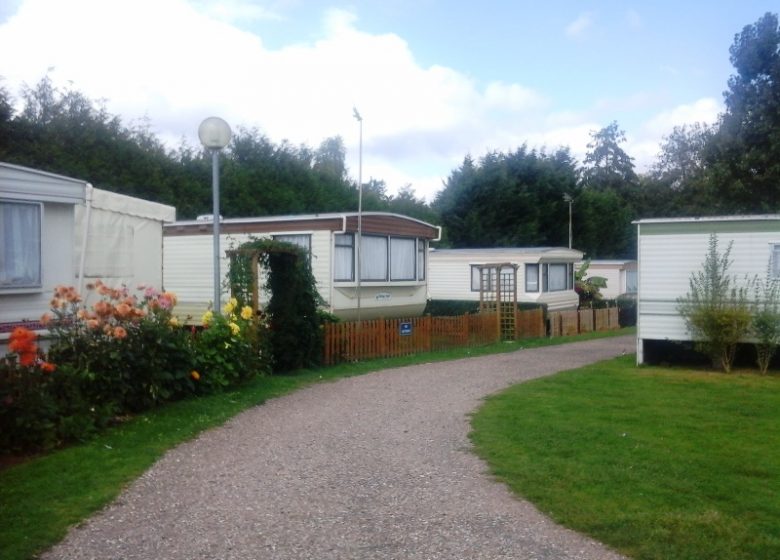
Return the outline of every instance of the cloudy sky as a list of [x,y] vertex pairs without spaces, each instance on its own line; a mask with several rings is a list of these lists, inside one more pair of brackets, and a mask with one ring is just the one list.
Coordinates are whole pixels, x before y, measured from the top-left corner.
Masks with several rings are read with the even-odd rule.
[[340,135],[347,146],[350,175],[357,177],[359,127],[351,112],[354,105],[363,116],[363,178],[385,179],[390,193],[410,183],[418,195],[431,201],[448,175],[469,153],[477,159],[490,150],[510,151],[525,143],[533,147],[569,146],[580,160],[592,132],[616,120],[628,135],[625,147],[642,171],[653,163],[660,140],[678,124],[714,121],[722,108],[722,94],[732,71],[728,51],[736,33],[768,11],[778,12],[775,2],[748,0],[635,2],[564,0],[548,2],[512,0],[353,0],[1,0],[0,9],[0,76],[4,87],[18,99],[23,84],[33,85],[48,73],[56,85],[73,88],[104,104],[127,124],[148,117],[154,132],[173,147],[183,139],[197,146],[197,126],[206,116],[221,116],[233,127],[257,128],[278,143],[283,139],[316,147],[324,138]]

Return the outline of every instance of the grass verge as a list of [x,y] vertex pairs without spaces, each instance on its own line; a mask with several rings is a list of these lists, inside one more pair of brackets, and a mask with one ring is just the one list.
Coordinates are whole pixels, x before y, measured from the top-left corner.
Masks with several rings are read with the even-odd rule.
[[780,445],[780,378],[773,376],[714,374],[691,370],[635,367],[633,356],[628,356],[519,385],[489,399],[473,418],[471,436],[478,454],[488,462],[493,474],[558,522],[587,534],[632,557],[640,559],[780,559]]
[[618,331],[552,339],[533,339],[473,348],[465,348],[387,359],[374,360],[300,372],[296,375],[264,377],[225,393],[177,402],[139,416],[86,443],[66,448],[0,471],[0,556],[5,560],[24,560],[51,546],[63,538],[69,527],[79,523],[114,499],[122,489],[146,470],[167,450],[207,429],[221,424],[241,411],[315,382],[352,376],[388,368],[513,351],[520,349],[634,333],[635,329],[623,329]]

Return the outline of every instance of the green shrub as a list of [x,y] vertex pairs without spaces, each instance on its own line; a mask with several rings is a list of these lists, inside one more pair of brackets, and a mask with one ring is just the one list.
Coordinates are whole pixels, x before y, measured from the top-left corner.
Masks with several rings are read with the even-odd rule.
[[223,309],[223,314],[206,313],[202,318],[203,327],[193,339],[193,345],[195,357],[195,368],[190,377],[199,387],[198,392],[207,393],[238,383],[268,370],[267,354],[261,341],[266,339],[265,321],[260,317],[253,317],[252,309],[245,305],[237,314],[239,301],[232,297]]
[[780,342],[780,282],[770,274],[769,270],[764,281],[756,280],[755,287],[754,307],[751,325],[751,334],[756,340],[755,344],[757,364],[761,373],[766,374],[772,359]]
[[685,297],[678,299],[678,310],[684,319],[698,350],[709,356],[713,366],[730,373],[737,345],[747,335],[751,322],[751,311],[747,295],[748,286],[738,286],[727,272],[731,263],[729,256],[733,243],[731,243],[723,255],[719,254],[717,235],[711,234],[709,244],[709,249],[704,261],[702,270],[693,273],[689,281],[689,290]]
[[107,407],[113,406],[120,411],[140,411],[177,398],[192,391],[190,375],[193,365],[188,336],[179,327],[171,312],[177,300],[173,294],[143,287],[141,297],[131,295],[126,287],[113,290],[99,281],[87,288],[97,293],[101,298],[88,309],[70,287],[57,287],[52,304],[52,315],[46,321],[55,338],[49,352],[50,359],[59,364],[68,364],[84,374],[82,387],[87,400],[98,406]]

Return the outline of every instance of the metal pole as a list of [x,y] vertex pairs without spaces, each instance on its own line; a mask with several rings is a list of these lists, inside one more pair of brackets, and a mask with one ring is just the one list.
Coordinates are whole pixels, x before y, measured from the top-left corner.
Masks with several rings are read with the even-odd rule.
[[572,203],[573,201],[570,197],[569,202],[569,233],[568,246],[571,250],[572,246]]
[[357,281],[356,285],[357,293],[357,321],[360,322],[361,318],[361,281],[362,227],[362,155],[363,121],[362,117],[358,112],[356,108],[353,108],[354,114],[359,123],[359,162],[358,185],[359,198],[358,203],[358,221],[356,251],[356,269]]
[[221,312],[220,267],[220,212],[219,189],[219,149],[212,149],[212,177],[213,199],[213,259],[214,287],[213,312],[218,315]]

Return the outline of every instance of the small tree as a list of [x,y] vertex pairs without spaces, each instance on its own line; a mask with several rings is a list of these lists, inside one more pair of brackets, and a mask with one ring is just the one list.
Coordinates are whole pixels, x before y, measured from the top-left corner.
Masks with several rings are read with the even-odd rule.
[[780,281],[772,276],[770,267],[764,280],[756,279],[755,286],[754,310],[751,325],[751,334],[756,340],[755,345],[757,357],[757,364],[761,373],[766,375],[771,360],[775,353],[780,340]]
[[581,308],[587,306],[592,308],[594,303],[603,299],[603,295],[601,294],[600,290],[607,287],[607,280],[602,277],[596,276],[585,278],[590,265],[590,260],[586,260],[580,267],[579,270],[575,271],[575,290],[579,297],[579,304]]
[[677,299],[678,311],[683,317],[698,350],[709,356],[714,367],[719,368],[726,372],[731,371],[737,344],[748,333],[751,323],[751,310],[747,295],[749,286],[737,286],[733,278],[726,273],[732,262],[729,258],[733,243],[730,243],[726,251],[721,255],[718,250],[718,240],[716,235],[712,233],[702,270],[692,273],[689,282],[689,291],[684,298]]

